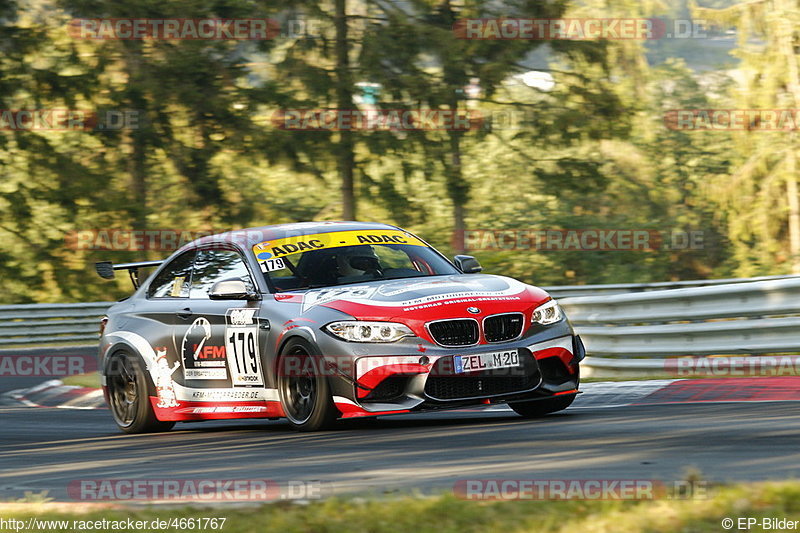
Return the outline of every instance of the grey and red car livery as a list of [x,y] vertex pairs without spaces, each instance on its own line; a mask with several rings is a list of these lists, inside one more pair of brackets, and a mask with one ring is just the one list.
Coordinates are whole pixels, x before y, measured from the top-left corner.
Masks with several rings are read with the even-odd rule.
[[[105,317],[100,342],[100,368],[105,395],[117,424],[126,432],[164,431],[180,421],[284,417],[300,431],[327,428],[337,419],[501,403],[506,403],[523,416],[536,417],[568,407],[578,392],[579,364],[586,351],[556,302],[543,290],[503,276],[481,274],[478,262],[470,256],[457,256],[452,262],[415,235],[391,225],[358,222],[320,222],[268,226],[204,237],[182,247],[165,261],[121,264],[97,263],[100,276],[112,279],[115,270],[128,270],[137,287],[133,295],[114,305]],[[139,287],[138,270],[145,267],[159,267]]]

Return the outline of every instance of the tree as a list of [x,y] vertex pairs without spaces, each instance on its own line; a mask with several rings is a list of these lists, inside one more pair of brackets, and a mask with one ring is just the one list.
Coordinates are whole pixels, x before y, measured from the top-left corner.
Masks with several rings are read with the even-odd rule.
[[[479,2],[466,2],[458,6],[453,1],[415,1],[411,8],[385,7],[382,18],[372,24],[373,30],[368,35],[368,44],[363,47],[362,62],[368,66],[371,79],[389,88],[390,95],[381,104],[388,107],[417,106],[432,109],[445,109],[454,114],[466,111],[465,87],[474,79],[479,85],[486,101],[490,101],[504,81],[513,74],[524,71],[522,61],[544,42],[537,40],[499,41],[465,39],[455,30],[460,20],[488,18],[502,14],[496,7]],[[452,204],[453,232],[461,236],[466,228],[467,206],[470,199],[470,180],[464,176],[463,166],[465,130],[450,127],[441,132],[415,132],[408,137],[407,149],[421,149],[441,165],[448,196]],[[503,6],[502,16],[525,18],[558,18],[566,9],[564,2],[524,2],[518,5]],[[456,242],[457,252],[464,253],[463,242]]]
[[[730,236],[742,266],[740,272],[746,275],[759,266],[785,268],[794,273],[800,273],[800,204],[797,181],[797,161],[798,141],[796,131],[763,132],[758,122],[752,122],[746,131],[733,133],[742,160],[733,173],[716,185],[722,205],[731,211],[729,219]],[[800,44],[800,8],[796,0],[751,0],[723,9],[694,8],[695,16],[737,28],[738,46],[735,54],[742,59],[740,85],[734,92],[734,99],[740,109],[800,109],[800,75],[798,67],[798,48]]]

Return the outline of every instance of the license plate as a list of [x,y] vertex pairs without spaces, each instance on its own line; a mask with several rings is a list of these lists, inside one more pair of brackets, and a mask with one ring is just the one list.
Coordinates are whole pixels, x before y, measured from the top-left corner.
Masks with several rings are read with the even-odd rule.
[[455,373],[462,373],[496,369],[519,367],[519,353],[517,349],[482,354],[454,356],[454,369]]

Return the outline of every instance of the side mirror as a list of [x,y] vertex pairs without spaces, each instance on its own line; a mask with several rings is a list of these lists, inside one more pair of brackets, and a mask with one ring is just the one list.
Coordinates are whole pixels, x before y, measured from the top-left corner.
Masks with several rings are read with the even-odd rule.
[[215,283],[209,293],[209,298],[213,300],[251,300],[256,299],[255,295],[248,291],[247,287],[244,281],[236,279],[237,280],[225,280]]
[[457,268],[463,273],[467,274],[474,273],[478,273],[482,271],[482,267],[476,258],[472,256],[466,255],[456,255],[454,258],[454,262]]

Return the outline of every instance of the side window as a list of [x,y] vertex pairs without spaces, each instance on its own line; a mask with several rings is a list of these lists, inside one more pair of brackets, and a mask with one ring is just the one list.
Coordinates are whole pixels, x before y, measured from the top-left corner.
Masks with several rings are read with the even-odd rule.
[[220,281],[240,279],[244,281],[250,291],[255,291],[255,286],[243,258],[238,252],[231,250],[200,250],[194,263],[190,299],[208,299],[208,293],[212,288],[214,284]]
[[149,285],[147,295],[150,298],[187,298],[189,295],[189,290],[191,281],[192,265],[196,252],[193,250],[184,253],[177,257],[160,272]]

